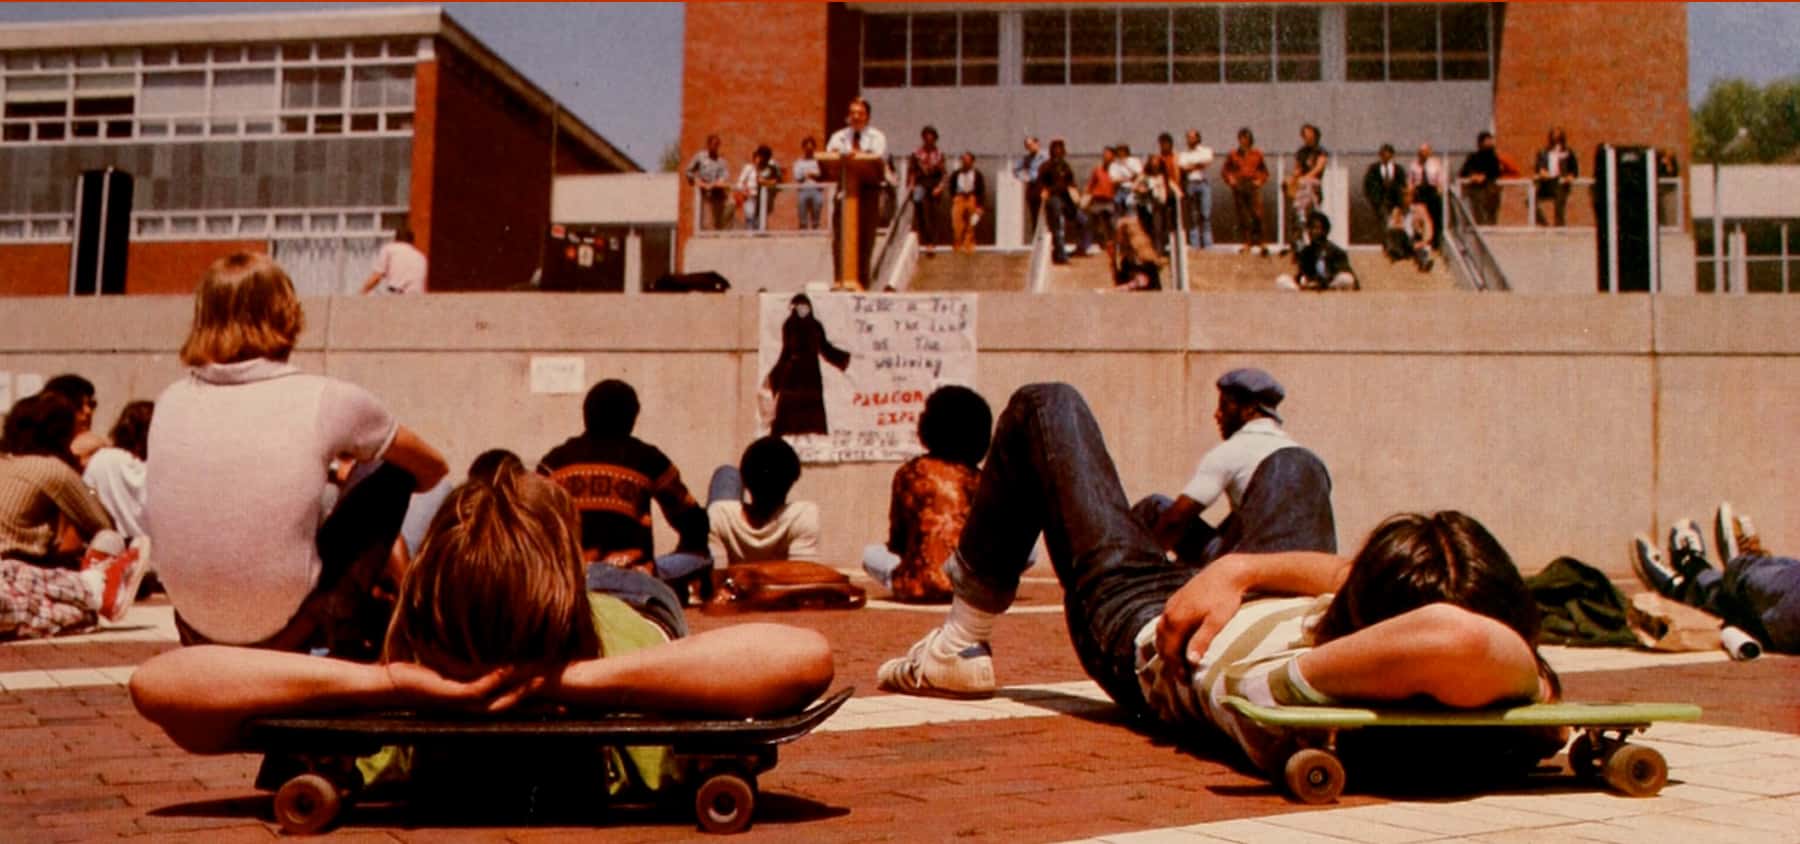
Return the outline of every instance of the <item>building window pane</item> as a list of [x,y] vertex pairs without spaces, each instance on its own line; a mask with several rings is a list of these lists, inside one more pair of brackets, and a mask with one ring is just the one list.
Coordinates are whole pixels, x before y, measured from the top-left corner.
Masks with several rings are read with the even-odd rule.
[[5,104],[4,111],[4,117],[9,118],[63,117],[67,114],[68,104],[66,100],[37,102],[10,102]]
[[66,134],[66,124],[61,122],[48,122],[36,124],[36,139],[41,141],[50,140],[62,140]]
[[1414,5],[1398,4],[1388,7],[1389,45],[1389,79],[1396,81],[1432,81],[1437,79],[1437,7],[1430,5]]
[[961,17],[961,50],[962,64],[960,84],[964,86],[993,86],[998,84],[999,28],[998,15],[994,13],[964,13]]
[[374,132],[379,130],[380,114],[353,114],[351,118],[350,131],[355,132]]
[[871,14],[864,16],[863,86],[868,87],[902,87],[905,83],[905,65],[908,15],[881,15]]
[[312,56],[312,45],[308,43],[290,43],[281,45],[281,54],[284,59],[291,61],[303,61],[310,60]]
[[213,78],[212,112],[216,114],[239,114],[272,111],[276,105],[276,79],[274,69],[215,71]]
[[283,108],[305,108],[313,105],[317,71],[309,69],[298,69],[291,68],[283,70],[282,101]]
[[105,123],[105,136],[109,138],[129,138],[132,134],[132,121],[128,120],[112,120]]
[[341,107],[344,103],[344,86],[345,74],[343,68],[320,68],[317,72],[317,85],[315,91],[315,105],[320,108]]
[[207,62],[208,50],[204,47],[192,46],[177,47],[176,55],[177,63],[187,65],[202,65]]
[[271,44],[250,45],[248,53],[248,61],[262,63],[275,61],[278,55],[276,46]]
[[78,75],[75,80],[76,91],[130,91],[133,87],[135,82],[133,74],[127,73],[84,73]]
[[31,70],[37,67],[35,54],[27,52],[11,52],[5,54],[4,63],[6,70]]
[[416,55],[418,43],[416,39],[395,39],[387,42],[387,55],[391,57],[412,57]]
[[199,71],[146,73],[143,78],[142,100],[139,110],[145,114],[197,114],[205,111],[205,74]]
[[911,16],[911,86],[951,86],[956,84],[957,31],[958,23],[956,14],[919,14]]
[[1271,9],[1259,7],[1234,7],[1225,10],[1225,78],[1231,82],[1266,82],[1271,80],[1271,64],[1273,15]]
[[352,45],[352,55],[356,58],[381,58],[383,49],[380,41],[359,41]]
[[1220,59],[1221,26],[1219,9],[1212,7],[1203,7],[1198,9],[1178,8],[1172,12],[1173,39],[1172,74],[1176,83],[1215,83],[1221,80]]
[[1121,81],[1125,83],[1166,83],[1169,79],[1168,62],[1169,42],[1169,14],[1167,10],[1127,10],[1121,12]]
[[134,98],[130,96],[121,97],[104,97],[80,98],[75,100],[73,113],[77,116],[131,115],[133,112]]
[[77,56],[76,66],[80,68],[96,68],[105,66],[105,54],[98,50],[83,50]]
[[1118,29],[1118,14],[1114,9],[1103,10],[1078,10],[1069,12],[1070,43],[1069,80],[1072,84],[1117,84]]
[[10,142],[29,141],[31,127],[29,123],[9,121],[3,124],[3,128],[0,128],[0,140]]
[[68,92],[70,85],[69,77],[65,74],[44,76],[19,76],[11,77],[6,80],[6,93],[9,100],[18,99],[20,94],[45,94]]
[[212,59],[215,64],[225,64],[240,63],[243,58],[243,48],[237,45],[212,48]]
[[387,113],[385,120],[385,127],[387,131],[410,131],[413,126],[413,114],[408,112]]
[[1061,10],[1025,12],[1022,18],[1023,40],[1022,50],[1023,66],[1021,81],[1026,85],[1066,84],[1066,51],[1068,34],[1066,14]]
[[1277,37],[1278,79],[1282,81],[1317,81],[1321,79],[1320,32],[1320,7],[1291,5],[1276,9]]
[[406,66],[388,66],[385,70],[383,105],[391,107],[396,106],[409,107],[414,104],[414,91],[413,68]]
[[1385,8],[1378,5],[1352,5],[1345,8],[1346,48],[1346,78],[1350,81],[1385,81]]
[[351,90],[351,105],[355,108],[379,108],[382,104],[384,68],[360,66],[353,68]]
[[1484,4],[1457,4],[1444,6],[1441,15],[1441,29],[1443,53],[1442,74],[1443,79],[1466,80],[1487,80],[1490,74],[1489,55],[1489,7]]
[[320,114],[315,116],[314,127],[314,134],[341,134],[344,129],[343,114],[332,114]]
[[321,43],[317,45],[317,56],[321,59],[340,59],[344,57],[346,53],[346,45],[342,43],[328,43]]

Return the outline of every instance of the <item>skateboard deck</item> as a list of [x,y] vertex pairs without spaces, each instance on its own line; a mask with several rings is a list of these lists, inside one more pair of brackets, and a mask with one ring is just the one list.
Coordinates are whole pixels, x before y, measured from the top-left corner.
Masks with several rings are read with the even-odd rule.
[[1698,721],[1702,711],[1697,705],[1674,703],[1601,703],[1559,702],[1480,710],[1391,709],[1315,706],[1263,706],[1235,696],[1226,698],[1225,705],[1259,724],[1286,728],[1294,732],[1296,748],[1271,775],[1284,782],[1296,798],[1309,803],[1333,802],[1343,789],[1345,772],[1335,752],[1338,732],[1366,728],[1570,728],[1577,734],[1568,751],[1569,765],[1577,776],[1599,780],[1630,796],[1651,796],[1658,792],[1666,780],[1667,763],[1656,749],[1628,743],[1627,738],[1659,721]]
[[[677,756],[696,763],[700,774],[694,798],[701,827],[710,832],[738,832],[748,826],[756,798],[755,775],[774,767],[777,746],[804,737],[834,714],[855,690],[844,688],[795,715],[763,719],[682,719],[636,714],[535,714],[494,718],[441,716],[404,712],[253,719],[245,725],[245,747],[267,755],[256,787],[276,792],[275,813],[285,832],[314,833],[326,827],[360,790],[360,777],[344,763],[387,746],[425,748],[499,749],[523,758],[545,750],[579,747],[667,747]],[[277,759],[297,767],[298,773],[276,773],[270,762]]]

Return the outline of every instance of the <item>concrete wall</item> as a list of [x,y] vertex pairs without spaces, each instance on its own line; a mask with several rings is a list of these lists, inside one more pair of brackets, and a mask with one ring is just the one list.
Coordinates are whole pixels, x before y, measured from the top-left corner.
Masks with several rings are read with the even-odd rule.
[[685,188],[681,175],[672,173],[618,173],[593,175],[559,176],[554,180],[551,196],[551,219],[553,223],[574,224],[624,224],[639,223],[674,224],[678,215],[679,194]]
[[[1598,278],[1597,243],[1594,229],[1542,229],[1532,230],[1483,230],[1482,235],[1516,293],[1537,294],[1571,294],[1596,292]],[[1695,248],[1692,235],[1686,232],[1663,232],[1659,252],[1662,271],[1662,291],[1671,294],[1690,294],[1695,292]]]
[[[1179,488],[1199,456],[1218,441],[1210,417],[1216,375],[1231,367],[1256,364],[1273,372],[1290,390],[1283,410],[1294,435],[1314,448],[1332,468],[1341,543],[1352,548],[1380,518],[1402,509],[1459,508],[1483,519],[1528,571],[1566,552],[1628,579],[1626,547],[1634,531],[1662,531],[1677,516],[1705,517],[1721,497],[1754,516],[1776,549],[1800,548],[1800,475],[1782,462],[1800,449],[1800,339],[1794,334],[1800,303],[1788,297],[1478,296],[1448,293],[1299,297],[1271,293],[1149,297],[983,295],[978,389],[998,406],[1019,385],[1038,380],[1067,380],[1088,395],[1131,496]],[[748,296],[625,297],[539,294],[313,299],[297,363],[369,386],[460,468],[483,448],[505,445],[532,459],[579,427],[579,395],[537,395],[527,390],[532,355],[571,354],[584,358],[588,382],[613,375],[637,384],[644,404],[639,433],[668,452],[696,489],[753,436],[756,301]],[[101,300],[11,299],[2,304],[12,328],[0,335],[0,372],[83,372],[99,386],[101,426],[130,398],[152,397],[181,374],[175,356],[191,308],[185,296]],[[809,467],[796,493],[824,504],[827,555],[836,564],[850,565],[862,544],[883,536],[892,463]]]
[[830,236],[816,234],[773,234],[766,236],[697,236],[689,239],[680,265],[685,273],[716,271],[723,275],[737,292],[753,293],[759,290],[780,291],[797,291],[814,282],[832,283],[834,275]]

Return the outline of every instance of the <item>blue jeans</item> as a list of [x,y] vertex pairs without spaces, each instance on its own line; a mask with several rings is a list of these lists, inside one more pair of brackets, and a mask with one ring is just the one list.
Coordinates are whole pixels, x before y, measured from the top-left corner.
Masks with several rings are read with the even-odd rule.
[[825,200],[824,190],[820,188],[802,188],[797,191],[798,199],[799,227],[803,229],[814,230],[820,228]]
[[1053,259],[1060,263],[1068,259],[1067,241],[1070,232],[1078,232],[1080,237],[1080,252],[1085,253],[1092,247],[1092,235],[1085,223],[1085,218],[1077,206],[1064,193],[1053,193],[1048,201],[1046,223],[1051,229],[1053,241]]
[[1771,649],[1781,653],[1800,654],[1800,560],[1776,556],[1743,554],[1728,562],[1722,571],[1708,567],[1699,572],[1688,592],[1677,596],[1682,600],[1707,611],[1753,635]]
[[688,635],[682,601],[673,589],[661,580],[633,570],[615,567],[604,563],[589,564],[586,570],[586,586],[589,591],[602,593],[618,598],[661,627],[673,638],[682,638]]
[[706,503],[709,508],[714,503],[720,501],[743,501],[744,485],[740,471],[733,465],[720,465],[715,470],[709,481]]
[[891,581],[893,573],[901,562],[901,558],[881,543],[873,543],[865,546],[862,558],[862,568],[868,575],[885,589],[891,589]]
[[1185,222],[1188,233],[1187,239],[1190,247],[1197,248],[1207,248],[1213,246],[1213,237],[1210,224],[1212,201],[1210,183],[1202,177],[1195,177],[1188,182],[1185,193],[1187,218]]
[[[1230,514],[1215,527],[1197,515],[1184,525],[1173,549],[1179,558],[1202,565],[1229,553],[1267,553],[1300,549],[1335,553],[1337,549],[1329,472],[1311,451],[1295,446],[1273,451],[1258,465],[1241,499]],[[1157,493],[1139,501],[1132,510],[1143,524],[1155,526],[1174,500]]]

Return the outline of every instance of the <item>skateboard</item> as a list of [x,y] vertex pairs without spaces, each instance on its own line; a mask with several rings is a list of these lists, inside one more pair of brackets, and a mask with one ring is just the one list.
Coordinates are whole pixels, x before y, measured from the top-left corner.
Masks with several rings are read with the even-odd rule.
[[667,747],[688,773],[682,788],[691,782],[694,811],[701,830],[726,835],[749,827],[757,800],[757,775],[776,766],[777,746],[806,736],[838,710],[855,690],[845,688],[796,715],[779,718],[731,720],[683,720],[631,714],[536,715],[496,719],[425,716],[407,712],[257,719],[246,724],[246,747],[265,756],[255,787],[274,792],[274,816],[285,832],[296,834],[320,833],[362,794],[362,779],[354,761],[388,746],[493,754],[526,761],[586,749],[637,747]]
[[1568,749],[1569,765],[1578,778],[1600,781],[1626,795],[1643,798],[1658,793],[1667,780],[1667,762],[1658,750],[1626,740],[1658,721],[1695,721],[1702,715],[1699,706],[1673,703],[1548,703],[1487,710],[1397,710],[1312,706],[1262,706],[1236,696],[1226,698],[1225,705],[1259,724],[1290,729],[1294,737],[1292,751],[1269,772],[1272,778],[1284,783],[1296,799],[1309,804],[1334,802],[1345,786],[1345,771],[1336,751],[1339,732],[1370,727],[1387,728],[1433,727],[1442,728],[1570,728],[1577,734]]

